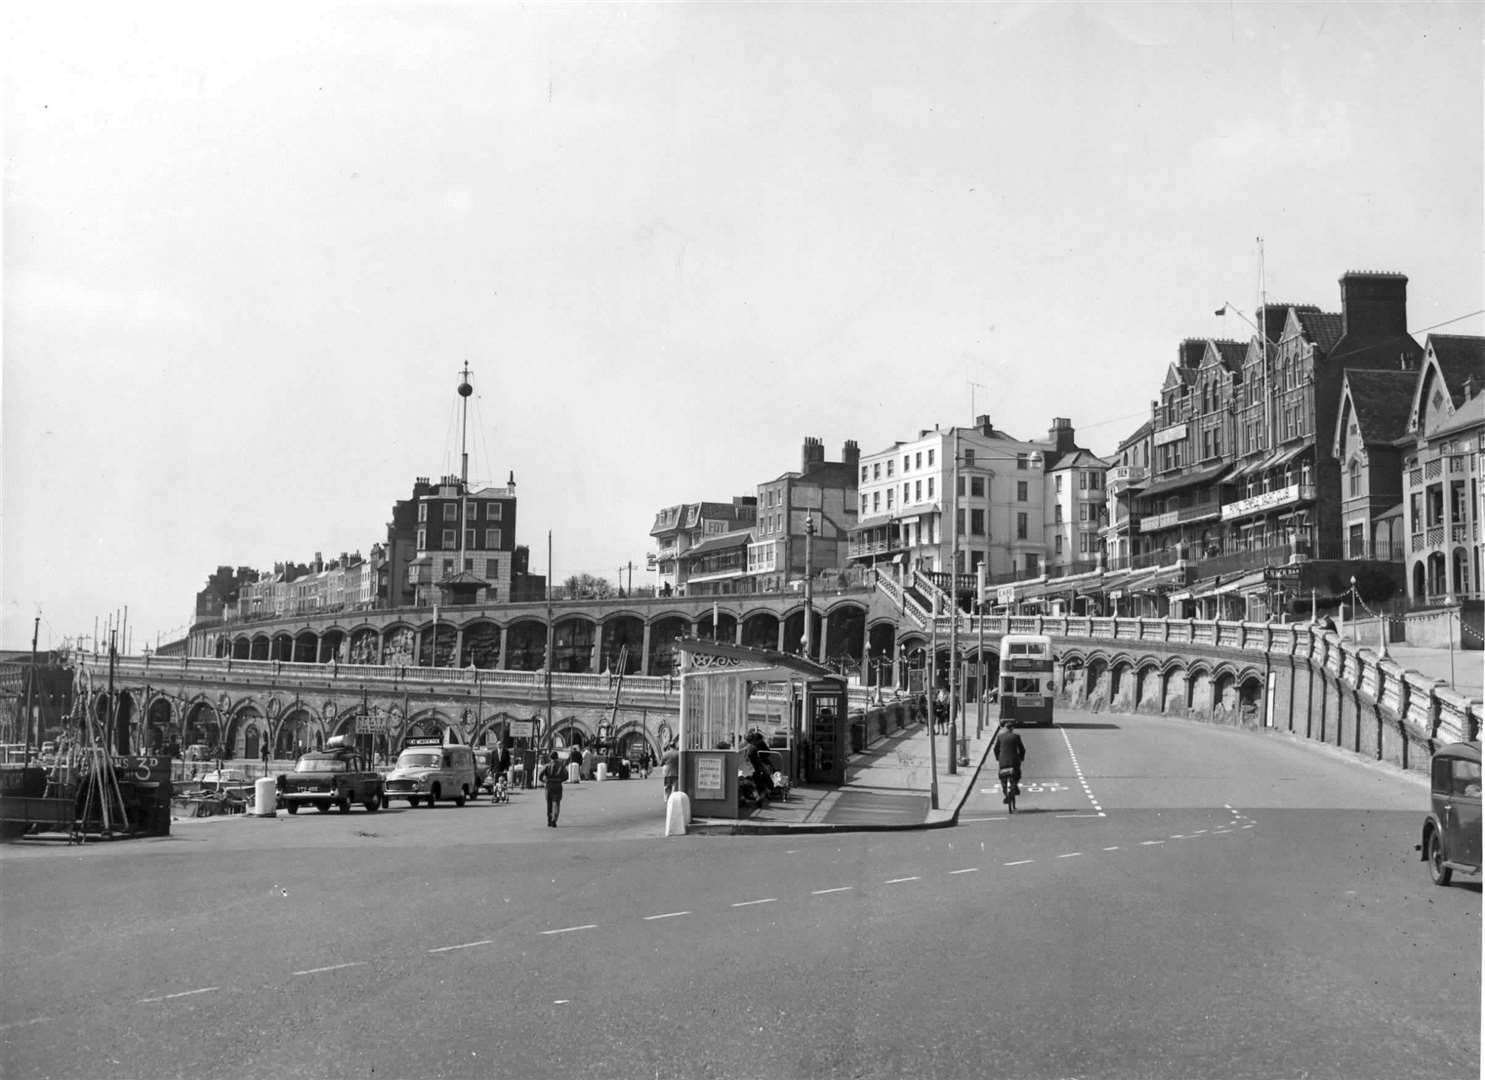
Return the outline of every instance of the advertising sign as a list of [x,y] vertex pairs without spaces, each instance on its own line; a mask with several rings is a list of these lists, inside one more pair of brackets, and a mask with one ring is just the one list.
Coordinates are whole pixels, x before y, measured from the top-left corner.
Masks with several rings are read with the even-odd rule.
[[509,733],[511,737],[528,739],[533,737],[534,720],[510,720],[508,724]]
[[696,763],[696,794],[698,798],[720,799],[725,797],[725,785],[723,775],[724,757],[717,755],[698,755]]

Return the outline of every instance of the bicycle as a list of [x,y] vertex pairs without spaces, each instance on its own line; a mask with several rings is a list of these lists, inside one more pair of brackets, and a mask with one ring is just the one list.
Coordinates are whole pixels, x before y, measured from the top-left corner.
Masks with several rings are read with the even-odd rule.
[[998,771],[1003,795],[1003,801],[1007,805],[1008,813],[1014,814],[1016,798],[1018,793],[1018,784],[1015,778],[1015,768],[1003,768]]

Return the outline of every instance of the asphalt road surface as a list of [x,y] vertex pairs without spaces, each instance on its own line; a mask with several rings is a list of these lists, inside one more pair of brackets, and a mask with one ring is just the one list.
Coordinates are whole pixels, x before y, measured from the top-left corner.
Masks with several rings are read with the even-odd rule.
[[[5,973],[0,1004],[0,1073],[5,1077],[621,1077],[1472,1078],[1480,1074],[1480,890],[1477,878],[1437,889],[1414,851],[1428,795],[1420,779],[1285,738],[1151,718],[1064,713],[1060,727],[1030,731],[1022,801],[1008,817],[988,767],[955,828],[929,831],[665,838],[657,784],[621,781],[570,790],[559,830],[546,830],[539,793],[519,792],[511,804],[181,823],[171,837],[75,848],[19,845],[0,853]],[[912,801],[883,794],[884,820]]]

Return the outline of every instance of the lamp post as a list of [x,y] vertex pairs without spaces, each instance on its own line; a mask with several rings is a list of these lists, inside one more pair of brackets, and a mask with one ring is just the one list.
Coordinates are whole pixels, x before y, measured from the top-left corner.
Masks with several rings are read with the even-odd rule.
[[951,540],[950,549],[949,601],[950,605],[949,658],[948,682],[949,686],[948,771],[950,775],[957,775],[958,757],[958,696],[957,633],[959,614],[957,589],[958,581],[958,525],[959,429],[956,424],[953,430],[950,494],[948,502]]
[[933,607],[930,628],[930,647],[927,665],[927,690],[930,755],[930,809],[939,810],[938,777],[936,751],[936,730],[937,718],[935,712],[936,652],[938,611],[938,595],[933,596]]
[[812,512],[807,512],[805,527],[805,547],[804,556],[805,570],[804,593],[804,620],[802,640],[803,650],[806,659],[813,660],[813,637],[812,633],[813,611],[812,568],[812,541],[815,531],[815,527]]

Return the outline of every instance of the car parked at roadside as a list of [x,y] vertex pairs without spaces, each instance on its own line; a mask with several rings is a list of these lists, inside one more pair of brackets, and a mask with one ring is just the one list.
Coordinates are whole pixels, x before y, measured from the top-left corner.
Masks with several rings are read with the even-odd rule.
[[323,813],[333,805],[342,813],[348,812],[352,804],[360,803],[368,811],[375,811],[386,805],[385,788],[382,776],[371,769],[361,753],[352,745],[346,736],[338,736],[329,740],[323,750],[307,752],[296,761],[294,772],[278,775],[276,786],[277,803],[294,815],[301,805],[311,805]]
[[1449,885],[1454,872],[1477,874],[1481,872],[1482,858],[1481,793],[1482,789],[1481,744],[1477,740],[1447,745],[1438,749],[1432,758],[1430,770],[1430,811],[1423,826],[1420,849],[1435,885]]

